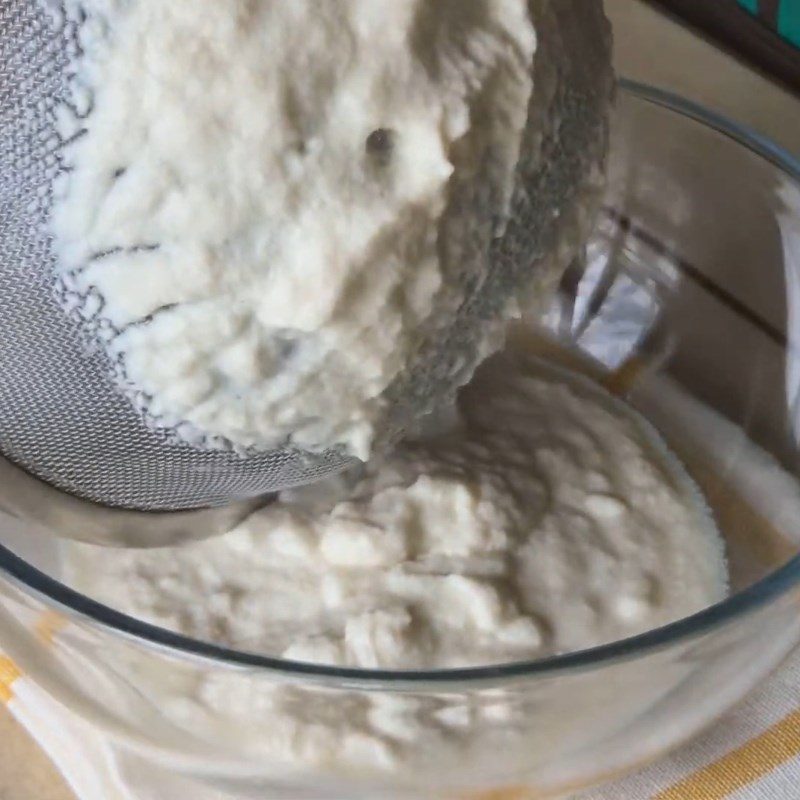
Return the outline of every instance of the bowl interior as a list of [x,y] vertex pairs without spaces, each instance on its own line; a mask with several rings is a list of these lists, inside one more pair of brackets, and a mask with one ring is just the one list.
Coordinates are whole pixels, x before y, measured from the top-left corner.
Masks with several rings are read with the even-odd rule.
[[[605,204],[584,263],[570,270],[544,324],[534,320],[513,334],[527,337],[532,346],[589,373],[637,407],[659,428],[704,492],[728,545],[733,589],[738,592],[763,580],[797,555],[800,489],[796,480],[800,426],[800,374],[795,347],[800,279],[800,190],[795,163],[742,133],[679,102],[630,84],[621,91],[613,125],[610,179]],[[6,516],[0,520],[0,544],[56,580],[61,576],[58,541]]]

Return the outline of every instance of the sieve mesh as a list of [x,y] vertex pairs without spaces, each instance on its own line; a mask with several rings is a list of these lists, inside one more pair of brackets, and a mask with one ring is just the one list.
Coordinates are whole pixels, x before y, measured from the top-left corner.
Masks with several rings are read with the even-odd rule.
[[[54,180],[65,168],[55,123],[57,109],[67,96],[68,66],[78,47],[75,22],[56,26],[39,0],[3,0],[0,4],[0,331],[0,450],[5,457],[58,489],[107,506],[148,511],[180,510],[213,506],[310,482],[342,468],[348,462],[335,451],[316,456],[289,450],[244,454],[233,451],[199,449],[147,424],[131,403],[117,390],[105,352],[76,316],[65,314],[53,288],[54,259],[47,226]],[[574,12],[586,0],[565,0],[557,4],[531,4],[552,10],[539,23],[550,27],[536,60],[556,58],[553,48],[574,48],[585,55],[580,66],[554,72],[537,84],[534,104],[548,112],[532,123],[530,152],[540,156],[522,165],[514,206],[515,217],[504,238],[490,247],[478,244],[464,261],[464,246],[452,250],[462,262],[453,272],[464,284],[467,301],[431,322],[430,329],[420,332],[419,360],[388,392],[387,438],[397,434],[408,420],[466,377],[474,363],[476,343],[484,330],[550,251],[558,250],[563,211],[576,203],[575,195],[589,180],[587,165],[596,166],[604,138],[610,85],[597,80],[597,70],[609,70],[609,40],[596,36],[603,23]],[[454,213],[444,231],[444,243],[471,236]],[[487,279],[481,281],[487,257],[492,261]],[[601,3],[596,3],[596,16],[602,17]]]
[[69,24],[57,30],[49,14],[34,0],[4,0],[0,5],[0,327],[0,450],[10,460],[59,489],[105,505],[144,510],[174,510],[216,505],[313,480],[343,466],[343,458],[332,452],[317,458],[283,450],[245,457],[232,452],[200,451],[144,424],[140,416],[113,385],[103,351],[89,339],[78,322],[62,312],[53,289],[53,257],[46,227],[53,180],[62,168],[60,149],[63,144],[55,132],[55,112],[67,94],[66,79],[70,49],[76,47],[75,28]]

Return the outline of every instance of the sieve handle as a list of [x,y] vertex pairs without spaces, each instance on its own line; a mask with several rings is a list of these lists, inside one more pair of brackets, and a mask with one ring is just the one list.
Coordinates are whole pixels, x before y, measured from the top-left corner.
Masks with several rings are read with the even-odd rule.
[[23,521],[36,524],[54,536],[106,546],[144,548],[165,547],[203,539],[227,532],[269,500],[263,497],[239,501],[220,507],[174,512],[146,512],[107,507],[70,495],[36,478],[0,455],[0,509]]

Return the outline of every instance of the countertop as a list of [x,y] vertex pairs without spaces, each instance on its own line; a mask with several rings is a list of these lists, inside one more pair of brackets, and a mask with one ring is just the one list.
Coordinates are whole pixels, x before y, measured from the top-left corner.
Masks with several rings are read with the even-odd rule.
[[[771,137],[790,151],[800,155],[800,102],[790,94],[637,0],[605,0],[615,26],[617,67],[621,75],[670,89],[715,109]],[[0,800],[73,800],[72,796],[45,756],[0,704]]]
[[766,78],[638,0],[606,0],[606,6],[615,28],[617,70],[620,75],[671,90],[715,110],[768,136],[794,154],[800,155],[800,100]]

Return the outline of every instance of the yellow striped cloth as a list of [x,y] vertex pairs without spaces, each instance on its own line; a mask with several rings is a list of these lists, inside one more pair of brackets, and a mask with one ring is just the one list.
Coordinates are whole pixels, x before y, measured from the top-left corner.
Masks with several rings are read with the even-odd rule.
[[[796,654],[762,687],[703,736],[654,765],[602,789],[580,795],[580,800],[800,800],[800,653]],[[47,752],[80,800],[161,800],[186,797],[185,791],[191,791],[192,800],[229,800],[213,790],[207,796],[184,784],[180,777],[131,760],[130,756],[115,750],[110,741],[62,708],[23,675],[10,660],[0,655],[0,699]],[[524,793],[515,793],[514,800],[526,800]]]
[[581,796],[580,800],[800,800],[800,653],[797,653],[761,688],[699,738],[656,764],[600,790],[592,791]]

